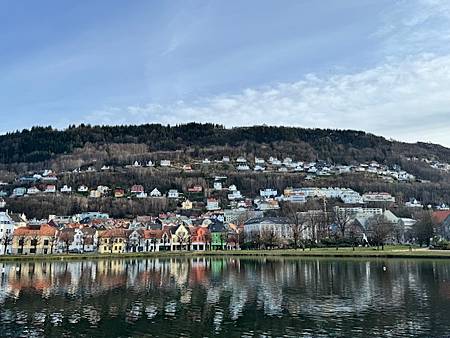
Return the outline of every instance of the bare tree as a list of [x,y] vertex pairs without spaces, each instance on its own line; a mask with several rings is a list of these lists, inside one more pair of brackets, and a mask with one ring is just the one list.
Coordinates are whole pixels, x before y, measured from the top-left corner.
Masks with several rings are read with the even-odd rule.
[[350,215],[346,212],[344,210],[340,211],[338,207],[337,207],[333,209],[333,215],[332,213],[334,224],[336,225],[337,229],[339,231],[341,239],[345,238],[348,228],[352,221],[352,219]]
[[68,253],[69,253],[70,244],[73,242],[73,232],[69,230],[72,230],[70,229],[65,229],[59,233],[59,241],[63,244],[65,252]]
[[5,233],[3,237],[1,238],[0,243],[3,245],[4,249],[3,251],[5,255],[7,254],[7,250],[8,246],[12,244],[13,238],[12,234],[10,233]]
[[384,245],[387,238],[392,234],[393,230],[393,226],[392,222],[388,221],[383,215],[375,215],[368,220],[368,227],[370,239],[377,245],[377,250],[380,245],[383,251],[384,249]]

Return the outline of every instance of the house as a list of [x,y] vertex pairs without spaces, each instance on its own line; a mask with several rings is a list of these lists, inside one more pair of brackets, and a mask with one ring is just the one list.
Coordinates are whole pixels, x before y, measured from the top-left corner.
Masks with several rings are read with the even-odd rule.
[[254,171],[257,172],[261,172],[265,171],[265,167],[264,166],[256,165],[255,164]]
[[202,192],[203,189],[201,185],[195,185],[193,186],[188,188],[188,192],[194,193],[198,193]]
[[25,227],[20,227],[14,230],[12,245],[12,254],[48,254],[53,253],[54,247],[56,240],[57,229],[47,224],[43,224],[41,225],[34,226],[29,225]]
[[110,167],[105,165],[104,164],[101,168],[102,171],[106,171],[110,170]]
[[0,255],[11,254],[12,252],[12,246],[13,234],[15,227],[14,221],[7,211],[5,212],[0,212]]
[[275,189],[267,188],[263,190],[260,190],[260,196],[264,198],[268,198],[275,197],[278,195],[278,191]]
[[108,186],[104,186],[101,185],[97,186],[97,191],[100,192],[101,195],[105,195],[109,193],[110,189]]
[[202,160],[202,164],[210,164],[211,162],[208,158],[204,158],[206,159]]
[[191,210],[193,208],[193,204],[190,200],[186,199],[186,200],[182,202],[182,210]]
[[262,217],[258,218],[254,218],[249,220],[244,223],[244,228],[245,238],[250,241],[255,241],[256,239],[264,237],[267,233],[273,235],[276,239],[284,244],[288,244],[288,243],[292,238],[292,228],[286,218],[278,217]]
[[131,188],[131,193],[133,194],[137,194],[144,193],[144,187],[141,185],[133,185]]
[[125,190],[121,188],[116,188],[114,191],[114,197],[117,198],[121,198],[125,196]]
[[242,156],[239,156],[236,161],[237,163],[244,164],[247,162],[246,158]]
[[230,161],[230,160],[229,156],[223,156],[222,161],[222,162],[227,163],[231,162]]
[[91,198],[100,198],[102,195],[100,191],[96,190],[91,190],[89,196]]
[[210,233],[211,240],[210,244],[211,248],[211,250],[224,250],[227,246],[227,230],[224,225],[224,223],[217,220],[211,220],[211,222],[208,226],[208,229]]
[[432,215],[433,223],[438,226],[437,227],[439,235],[448,240],[450,240],[450,210],[439,210],[433,212]]
[[170,189],[168,192],[168,198],[177,199],[179,198],[179,192],[175,189]]
[[154,164],[150,159],[146,164],[147,167],[154,167]]
[[257,205],[257,209],[260,210],[264,211],[269,210],[276,210],[280,208],[279,205],[278,201],[273,199],[269,199],[262,201],[258,201]]
[[2,198],[0,198],[0,209],[4,209],[6,207],[6,203],[4,199]]
[[141,167],[141,165],[138,161],[134,161],[133,165],[131,166],[136,167]]
[[362,195],[363,200],[365,203],[374,202],[395,202],[395,197],[394,197],[390,194],[386,192],[370,192]]
[[229,186],[228,189],[230,191],[236,191],[237,189],[236,185],[233,184]]
[[220,209],[219,202],[217,199],[213,198],[208,198],[207,200],[207,204],[206,209],[209,211],[219,210]]
[[246,171],[250,170],[250,167],[249,166],[244,164],[241,164],[239,165],[235,168],[239,171]]
[[160,162],[160,166],[163,167],[170,167],[171,165],[171,161],[169,160],[161,160]]
[[46,193],[56,193],[56,186],[54,185],[47,185],[44,191]]
[[144,251],[145,238],[144,237],[144,230],[138,229],[134,229],[136,230],[131,230],[128,236],[127,249],[128,252],[140,252]]
[[72,192],[72,188],[66,185],[64,185],[60,190],[61,193],[70,193]]
[[413,198],[412,198],[407,202],[405,203],[405,207],[412,208],[423,208],[422,202],[421,204],[417,199]]
[[148,196],[148,194],[144,192],[141,192],[137,194],[134,196],[137,198],[147,198]]
[[243,197],[240,191],[236,190],[232,190],[232,193],[228,194],[227,196],[229,200],[231,200],[242,199]]
[[150,192],[150,196],[153,197],[161,197],[162,195],[160,191],[156,188],[155,188]]
[[115,228],[111,229],[98,231],[98,252],[102,254],[107,253],[122,253],[126,252],[127,248],[128,234],[129,231],[127,229],[119,228]]
[[12,194],[13,197],[20,197],[25,195],[27,191],[28,190],[24,187],[16,187],[18,188],[14,188]]
[[98,238],[96,229],[89,227],[84,227],[81,225],[75,224],[74,227],[67,227],[59,231],[57,235],[57,251],[61,253],[68,252],[82,253],[87,252],[92,252],[96,251]]
[[41,192],[37,187],[33,186],[34,187],[31,187],[27,189],[27,193],[28,195],[32,195],[37,194]]
[[149,229],[144,231],[144,252],[163,251],[169,251],[171,248],[171,236],[170,232],[166,229]]
[[265,162],[266,161],[262,158],[255,157],[255,161],[254,159],[255,164],[264,164]]
[[86,186],[83,185],[81,186],[77,189],[78,193],[87,193],[89,190],[90,189]]
[[198,226],[200,227],[195,227],[191,229],[190,228],[191,244],[191,250],[198,251],[203,251],[208,249],[211,241],[211,236],[208,228],[206,227],[202,227]]
[[187,164],[183,165],[182,169],[185,171],[192,171],[192,166],[190,165],[185,165]]
[[183,223],[180,223],[180,224],[170,229],[171,235],[171,251],[183,250],[187,250],[190,249],[190,245],[191,239],[190,232],[188,226]]
[[213,184],[213,189],[216,190],[221,191],[222,189],[222,182],[216,181]]

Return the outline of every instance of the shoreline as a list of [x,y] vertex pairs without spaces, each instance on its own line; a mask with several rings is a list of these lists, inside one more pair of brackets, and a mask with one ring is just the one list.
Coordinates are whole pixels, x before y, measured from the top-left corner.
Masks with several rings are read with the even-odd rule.
[[186,251],[131,253],[101,254],[96,253],[76,254],[60,254],[38,255],[18,255],[0,256],[0,262],[44,261],[55,261],[111,259],[148,258],[200,257],[224,257],[228,256],[261,258],[274,257],[299,258],[308,257],[347,258],[404,258],[437,259],[450,259],[450,250],[441,250],[415,249],[411,251],[404,249],[395,250],[391,249],[386,250],[364,249],[357,249],[354,251],[350,248],[341,248],[337,250],[334,248],[318,248],[310,250],[305,248],[305,252],[301,249],[273,250],[250,250],[216,251]]

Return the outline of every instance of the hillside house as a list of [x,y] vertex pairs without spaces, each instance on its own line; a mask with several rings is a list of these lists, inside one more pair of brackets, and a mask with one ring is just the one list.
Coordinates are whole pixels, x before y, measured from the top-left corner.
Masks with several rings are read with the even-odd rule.
[[160,191],[156,188],[155,188],[150,192],[150,196],[153,197],[161,197],[162,195]]

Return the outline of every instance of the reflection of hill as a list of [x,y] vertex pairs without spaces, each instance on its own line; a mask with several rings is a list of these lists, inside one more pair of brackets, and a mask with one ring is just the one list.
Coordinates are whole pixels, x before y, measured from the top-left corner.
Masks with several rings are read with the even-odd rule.
[[[55,332],[62,335],[75,328],[86,335],[108,329],[111,325],[118,328],[117,336],[144,335],[148,333],[149,320],[155,332],[172,333],[175,327],[179,336],[192,332],[213,332],[219,336],[239,327],[238,336],[246,332],[254,332],[255,324],[267,335],[297,334],[295,327],[308,327],[313,332],[321,332],[324,326],[352,335],[364,332],[370,335],[383,335],[379,325],[389,327],[398,335],[412,331],[411,317],[415,318],[414,331],[430,329],[429,322],[425,320],[432,303],[450,311],[447,294],[450,271],[449,265],[434,266],[430,263],[419,263],[406,260],[396,261],[358,261],[311,259],[286,259],[186,258],[182,259],[123,259],[74,262],[43,262],[8,264],[1,282],[0,301],[5,312],[0,317],[0,329],[21,332],[20,322],[26,322],[36,328],[58,327]],[[359,325],[352,325],[356,317]],[[438,270],[440,279],[434,279]],[[378,315],[385,312],[383,319]]]

